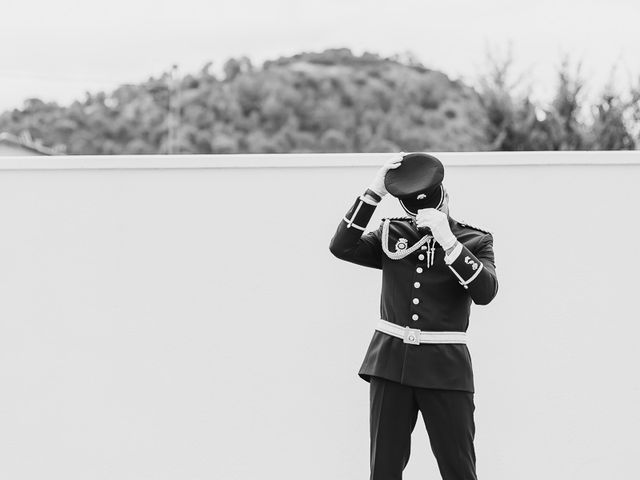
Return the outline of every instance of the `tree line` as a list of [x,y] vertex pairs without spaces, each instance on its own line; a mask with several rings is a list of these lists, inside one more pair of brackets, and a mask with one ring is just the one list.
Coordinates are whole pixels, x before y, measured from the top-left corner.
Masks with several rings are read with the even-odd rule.
[[257,67],[246,57],[227,59],[222,72],[215,75],[209,62],[200,71],[179,77],[171,70],[139,84],[124,84],[110,92],[86,92],[85,98],[64,106],[34,98],[25,100],[23,107],[0,114],[0,130],[19,135],[26,131],[49,147],[63,146],[67,154],[248,153],[441,151],[522,150],[593,150],[636,149],[639,143],[640,87],[621,94],[608,85],[594,104],[587,104],[583,94],[585,83],[578,71],[572,72],[568,58],[560,65],[554,97],[545,106],[532,101],[530,92],[522,92],[522,81],[515,79],[512,57],[489,61],[475,88],[426,67],[410,55],[385,57],[370,53],[355,55],[348,49],[332,49],[321,52],[307,52],[271,60]]

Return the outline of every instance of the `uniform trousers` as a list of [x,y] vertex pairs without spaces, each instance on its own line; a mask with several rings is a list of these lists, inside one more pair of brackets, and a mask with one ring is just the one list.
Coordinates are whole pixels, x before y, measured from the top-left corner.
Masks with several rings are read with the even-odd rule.
[[370,379],[370,457],[371,473],[370,480],[401,480],[403,471],[409,461],[411,442],[411,435],[416,423],[418,411],[420,411],[426,427],[432,451],[436,460],[443,480],[477,480],[475,451],[473,442],[475,433],[473,392],[425,388],[409,386],[373,375]]

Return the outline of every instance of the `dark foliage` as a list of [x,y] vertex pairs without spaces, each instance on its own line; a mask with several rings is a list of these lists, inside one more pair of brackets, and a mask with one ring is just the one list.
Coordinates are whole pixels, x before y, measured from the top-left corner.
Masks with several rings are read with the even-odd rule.
[[373,54],[354,55],[346,48],[316,53],[305,53],[264,63],[261,68],[255,68],[247,58],[231,59],[225,63],[223,79],[210,74],[210,63],[199,72],[174,81],[171,72],[138,85],[123,85],[110,93],[87,93],[85,99],[64,107],[34,99],[26,101],[23,109],[5,113],[0,116],[0,129],[15,133],[27,130],[48,145],[65,144],[69,154],[219,153],[350,152],[372,152],[426,150],[474,150],[486,148],[484,119],[477,94],[470,88],[451,80],[441,73],[429,70],[414,62],[406,64],[397,59],[385,59]]
[[[211,64],[206,64],[199,72],[178,78],[172,70],[138,85],[122,85],[112,92],[86,93],[84,100],[63,106],[33,98],[25,101],[23,108],[0,114],[0,130],[16,134],[26,131],[49,146],[64,146],[68,154],[242,153],[526,150],[633,149],[637,144],[637,127],[640,117],[637,90],[625,101],[609,87],[597,104],[587,109],[581,102],[584,83],[577,74],[571,73],[567,58],[560,67],[556,95],[547,107],[536,106],[528,94],[516,94],[518,82],[509,80],[513,69],[510,57],[503,61],[490,60],[488,72],[480,78],[478,91],[439,72],[425,68],[410,53],[386,59],[371,53],[356,56],[348,49],[333,49],[322,52],[302,53],[265,62],[261,67],[255,67],[247,57],[228,59],[218,77],[211,72]],[[591,117],[581,120],[580,113],[586,109]]]

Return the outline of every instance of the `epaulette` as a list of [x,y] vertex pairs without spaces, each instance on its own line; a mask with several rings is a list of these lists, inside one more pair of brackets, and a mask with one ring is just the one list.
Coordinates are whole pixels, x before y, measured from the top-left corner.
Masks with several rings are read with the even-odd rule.
[[458,221],[458,224],[464,227],[470,228],[487,234],[491,234],[492,232],[489,231],[464,222]]

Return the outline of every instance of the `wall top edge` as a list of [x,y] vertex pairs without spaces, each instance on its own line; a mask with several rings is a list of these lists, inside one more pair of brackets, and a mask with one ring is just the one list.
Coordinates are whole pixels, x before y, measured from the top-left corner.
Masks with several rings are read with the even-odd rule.
[[[124,169],[183,169],[298,168],[356,167],[369,167],[381,165],[392,154],[386,153],[348,154],[239,154],[217,155],[120,155],[112,156],[90,155],[64,156],[10,156],[0,157],[0,170],[45,170]],[[494,166],[557,166],[580,165],[640,165],[640,150],[636,151],[579,151],[493,152],[429,152],[439,157],[447,167]]]

